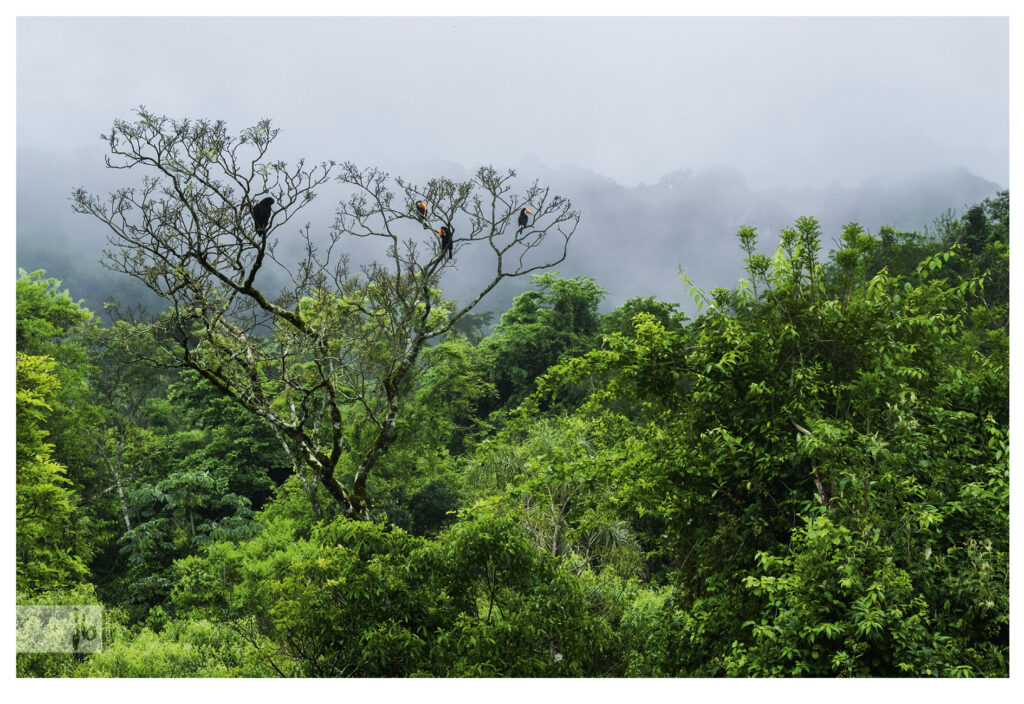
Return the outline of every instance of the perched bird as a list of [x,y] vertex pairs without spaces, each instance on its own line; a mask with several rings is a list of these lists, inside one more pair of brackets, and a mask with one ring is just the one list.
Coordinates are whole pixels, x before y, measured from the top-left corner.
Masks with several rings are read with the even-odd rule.
[[257,205],[252,208],[252,215],[254,220],[256,232],[261,235],[265,236],[272,212],[272,206],[275,201],[270,197],[266,197],[260,201]]
[[416,214],[421,220],[425,218],[427,214],[427,207],[424,201],[417,201],[415,204],[416,210]]
[[451,260],[453,255],[453,236],[454,230],[449,224],[441,227],[438,232],[441,239],[441,250],[442,258],[447,251],[448,260]]
[[518,220],[519,229],[517,235],[522,233],[523,229],[528,226],[529,222],[528,216],[533,213],[529,209],[524,207],[521,211],[519,215]]

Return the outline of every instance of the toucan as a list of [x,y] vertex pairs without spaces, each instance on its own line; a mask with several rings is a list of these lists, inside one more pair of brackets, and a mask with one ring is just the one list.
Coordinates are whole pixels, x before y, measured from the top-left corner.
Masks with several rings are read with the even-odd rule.
[[254,220],[256,232],[261,235],[265,236],[272,212],[272,206],[275,201],[270,197],[266,197],[260,201],[257,205],[252,208],[252,215]]
[[449,261],[452,259],[453,249],[453,237],[454,229],[448,224],[440,228],[438,232],[439,236],[441,239],[441,250],[442,258],[447,251]]
[[527,227],[529,223],[529,218],[527,217],[533,213],[529,209],[524,207],[521,211],[519,215],[518,220],[519,229],[517,235],[521,233],[525,227]]
[[425,218],[427,213],[427,207],[424,201],[416,201],[415,205],[417,217],[419,217],[421,220]]

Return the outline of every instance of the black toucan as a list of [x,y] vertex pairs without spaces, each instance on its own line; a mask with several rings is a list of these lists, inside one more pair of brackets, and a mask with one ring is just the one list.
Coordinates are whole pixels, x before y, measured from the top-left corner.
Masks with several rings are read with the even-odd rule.
[[420,201],[415,202],[416,214],[422,221],[426,217],[427,213],[427,207],[424,201]]
[[533,213],[526,207],[522,208],[518,218],[518,222],[519,228],[517,235],[522,233],[523,229],[528,226],[529,222],[528,216]]
[[453,255],[453,236],[454,230],[449,223],[448,225],[440,227],[438,233],[441,239],[441,253],[443,257],[446,252],[450,261]]
[[270,197],[266,197],[260,201],[257,205],[252,208],[252,215],[254,220],[256,232],[261,235],[266,234],[267,229],[272,213],[272,206],[275,201]]

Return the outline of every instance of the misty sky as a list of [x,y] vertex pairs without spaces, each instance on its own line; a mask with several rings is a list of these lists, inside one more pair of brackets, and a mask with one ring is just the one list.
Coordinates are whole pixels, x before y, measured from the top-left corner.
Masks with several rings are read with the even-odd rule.
[[60,190],[89,184],[102,167],[103,146],[97,136],[139,104],[168,116],[225,119],[233,131],[270,116],[282,130],[280,157],[347,160],[400,172],[440,160],[471,168],[487,162],[502,167],[575,165],[631,186],[682,168],[734,167],[756,187],[855,184],[871,176],[959,167],[1008,186],[1009,82],[1009,22],[998,18],[405,18],[20,18],[17,22],[17,137],[20,181],[23,158],[68,160]]

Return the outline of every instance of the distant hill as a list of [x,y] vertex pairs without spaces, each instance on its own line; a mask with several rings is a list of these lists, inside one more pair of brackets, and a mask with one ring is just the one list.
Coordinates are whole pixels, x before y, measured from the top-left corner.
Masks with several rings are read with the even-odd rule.
[[564,276],[587,274],[610,292],[606,304],[613,307],[629,297],[648,295],[681,302],[688,308],[691,301],[677,272],[680,265],[701,287],[732,286],[742,274],[742,257],[735,234],[740,225],[757,226],[762,251],[770,254],[777,248],[779,231],[801,216],[814,216],[822,225],[824,251],[834,248],[844,225],[854,221],[874,233],[883,225],[919,232],[950,208],[962,213],[969,206],[995,194],[1000,186],[961,169],[892,179],[877,178],[850,188],[835,184],[797,189],[753,190],[739,173],[722,167],[698,172],[683,170],[666,175],[655,184],[625,187],[597,174],[574,169],[553,170],[539,175],[540,181],[569,196],[583,216],[566,262],[559,269]]
[[[630,297],[651,295],[680,303],[689,311],[693,304],[678,272],[680,265],[700,287],[733,286],[741,275],[743,260],[734,234],[740,225],[757,226],[763,252],[774,252],[780,229],[791,225],[798,216],[813,216],[822,223],[824,249],[832,248],[844,225],[853,220],[874,233],[884,223],[905,230],[920,230],[950,208],[962,212],[969,206],[995,194],[1001,186],[960,169],[896,178],[877,178],[849,188],[835,184],[795,189],[754,190],[738,172],[727,168],[671,172],[654,184],[627,187],[594,172],[571,167],[553,169],[537,166],[531,173],[519,172],[522,180],[537,180],[570,199],[583,216],[565,262],[556,268],[562,276],[588,275],[609,292],[603,308],[611,309]],[[68,197],[72,187],[86,181],[97,194],[113,187],[122,173],[103,172],[101,156],[83,151],[69,164],[43,163],[35,154],[18,150],[17,266],[30,270],[45,269],[50,276],[62,279],[73,295],[98,312],[107,298],[160,306],[139,283],[104,269],[100,264],[107,234],[99,223],[71,213]],[[485,260],[466,253],[443,281],[447,293],[459,300],[471,294],[485,275]],[[481,310],[504,311],[530,281],[513,280],[500,286],[485,299]],[[334,206],[326,192],[309,215],[326,233]],[[438,173],[463,178],[467,172],[447,163]],[[352,251],[353,258],[358,264],[360,250]],[[66,174],[95,174],[85,178]]]

